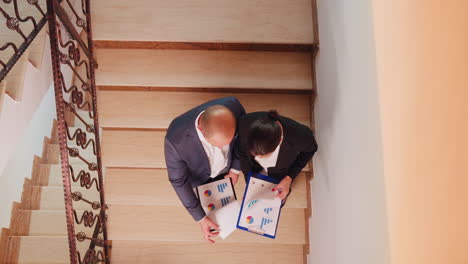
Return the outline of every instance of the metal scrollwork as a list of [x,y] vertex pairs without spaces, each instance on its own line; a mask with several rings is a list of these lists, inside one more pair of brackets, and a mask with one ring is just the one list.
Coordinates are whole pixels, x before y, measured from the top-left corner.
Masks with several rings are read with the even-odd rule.
[[[70,259],[72,264],[110,263],[109,252],[109,242],[107,236],[107,206],[104,199],[99,124],[97,117],[97,109],[94,67],[96,63],[93,56],[91,28],[89,24],[89,0],[79,0],[82,8],[77,10],[70,0],[64,0],[60,6],[57,0],[47,0],[49,16],[49,25],[54,82],[57,106],[59,140],[65,194],[65,204],[67,220],[67,228],[70,247]],[[66,78],[64,71],[73,74],[73,78]],[[82,39],[83,33],[87,34],[87,42]],[[83,210],[78,212],[75,208],[78,204]],[[85,251],[80,251],[83,246],[85,242],[87,246]]]
[[[5,23],[0,26],[0,31],[6,31],[8,30],[16,32],[11,34],[11,39],[4,39],[0,40],[0,51],[4,51],[8,49],[12,49],[12,54],[5,58],[0,59],[0,81],[2,81],[17,62],[29,46],[45,25],[47,21],[46,15],[41,4],[44,4],[46,0],[42,0],[42,3],[37,0],[28,0],[27,3],[33,6],[28,6],[31,10],[20,9],[20,4],[25,0],[1,0],[6,5],[0,6],[0,16],[5,17]],[[12,36],[17,33],[18,39]]]

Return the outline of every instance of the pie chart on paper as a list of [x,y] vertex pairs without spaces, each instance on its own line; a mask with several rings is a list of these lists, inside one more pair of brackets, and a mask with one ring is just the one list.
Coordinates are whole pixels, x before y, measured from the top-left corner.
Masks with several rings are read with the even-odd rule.
[[211,211],[212,211],[216,208],[214,204],[213,205],[212,203],[208,205],[208,209]]

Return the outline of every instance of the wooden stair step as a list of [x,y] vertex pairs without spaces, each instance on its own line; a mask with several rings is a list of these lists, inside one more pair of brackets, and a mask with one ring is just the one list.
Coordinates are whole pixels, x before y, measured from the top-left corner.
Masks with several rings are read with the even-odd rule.
[[[60,148],[59,144],[49,144],[47,147],[47,162],[50,164],[59,164],[60,162]],[[96,162],[96,156],[93,152],[92,148],[92,144],[88,146],[87,150],[72,144],[69,144],[68,147],[71,148],[78,148],[81,157],[85,159],[87,161],[91,163]],[[86,164],[85,162],[78,157],[71,157],[69,154],[69,163],[74,165],[78,165],[85,166]]]
[[[100,125],[105,128],[110,127],[143,128],[167,128],[173,119],[183,113],[201,104],[213,99],[230,96],[235,96],[243,105],[247,112],[264,111],[275,109],[281,114],[306,125],[310,126],[312,112],[310,106],[311,100],[310,95],[290,94],[238,93],[240,94],[218,93],[170,92],[136,91],[121,91],[101,90],[99,93],[99,113]],[[120,99],[125,97],[125,101]]]
[[[28,210],[64,210],[65,207],[64,202],[64,192],[63,187],[59,186],[29,186],[24,188],[23,193],[24,200],[21,209]],[[72,188],[72,192],[80,192],[84,198],[92,202],[96,201],[100,202],[99,194],[94,187],[94,189],[76,188]],[[73,203],[74,209],[81,210],[91,210],[91,205],[82,201],[74,201]]]
[[[105,184],[107,204],[145,205],[164,205],[181,206],[181,202],[172,187],[167,176],[167,170],[163,169],[126,169],[108,168],[106,171],[106,179]],[[293,190],[284,208],[308,208],[307,196],[307,178],[306,173],[301,173],[296,179],[293,184]],[[239,180],[235,187],[236,193],[238,200],[242,199],[245,189],[245,182],[241,174]]]
[[[31,185],[38,186],[63,186],[61,164],[40,164],[38,168],[38,174],[37,181],[31,183]],[[85,170],[85,171],[90,173],[92,178],[97,178],[97,171],[89,171],[88,167],[84,165],[78,165],[74,164],[72,167],[76,178],[76,176],[81,170]]]
[[28,61],[29,48],[27,49],[19,59],[10,71],[5,78],[6,84],[5,93],[9,96],[16,101],[21,101],[24,82]]
[[122,49],[96,49],[96,55],[100,64],[96,72],[96,82],[97,86],[156,87],[162,87],[217,88],[262,89],[271,89],[312,90],[313,82],[312,83],[311,55],[307,53],[293,52],[265,52],[231,51],[179,50]]
[[[16,101],[21,101],[25,74],[29,58],[33,49],[30,46],[22,55],[5,78],[8,84],[6,88],[6,92],[10,97]],[[33,17],[38,23],[42,15],[39,10],[26,1],[14,1],[17,5],[18,11],[22,18]],[[0,43],[4,43],[11,42],[15,44],[18,49],[24,40],[21,35],[14,30],[11,30],[6,28],[0,32]],[[14,54],[14,50],[10,47],[5,50],[0,52],[0,58],[3,62],[7,63]],[[26,22],[20,22],[20,28],[27,37],[33,29],[33,24],[30,20]],[[15,12],[15,6],[12,2],[11,4],[2,4],[2,9],[7,13],[14,16]],[[47,9],[45,1],[38,1],[38,4],[45,13]],[[0,25],[6,25],[6,19],[4,16],[0,16]],[[4,69],[1,66],[0,69]]]
[[[150,168],[166,168],[164,156],[164,138],[167,131],[153,130],[108,130],[104,129],[102,135],[102,165],[108,167],[127,167]],[[308,171],[310,167],[306,166],[303,171]]]
[[[16,215],[17,219],[22,220],[20,224],[20,228],[15,228],[10,235],[13,236],[67,236],[66,218],[64,210],[19,210]],[[84,232],[91,236],[94,230],[93,228],[85,227],[83,224],[79,225],[75,224],[75,233]],[[83,211],[77,210],[78,217],[81,218]]]
[[[68,240],[66,236],[10,236],[8,243],[9,253],[6,262],[8,264],[63,264],[70,263],[70,255],[69,251]],[[80,252],[86,252],[86,248],[89,243],[77,243]]]
[[[292,244],[283,244],[275,245],[248,243],[217,243],[213,245],[208,245],[204,242],[178,242],[127,240],[113,240],[112,249],[112,263],[119,264],[129,263],[152,264],[156,259],[158,264],[182,264],[186,263],[201,264],[218,264],[221,259],[224,264],[235,264],[239,263],[252,264],[267,264],[265,263],[278,264],[288,263],[295,264],[302,264],[306,263],[303,254],[303,246]],[[62,264],[69,263],[68,239],[64,236],[38,236],[28,237],[14,236],[10,238],[10,245],[17,249],[16,255],[20,257],[12,262],[11,258],[7,264],[53,264],[51,263]],[[82,253],[84,249],[82,244],[78,243]]]
[[166,168],[164,156],[164,139],[166,131],[125,130],[124,131],[116,130],[103,130],[102,139],[102,160],[103,166],[110,167],[131,167],[154,168]]
[[94,40],[121,41],[151,41],[209,42],[272,43],[314,43],[313,34],[312,2],[308,0],[239,0],[235,1],[223,0],[212,1],[206,0],[190,1],[192,0],[164,1],[140,0],[136,3],[123,0],[115,0],[111,1],[92,1],[93,21],[93,36]]
[[236,264],[240,263],[249,264],[282,264],[286,263],[295,264],[305,264],[303,255],[304,250],[302,245],[275,245],[244,243],[218,243],[211,245],[207,245],[206,242],[173,242],[118,240],[113,240],[112,263],[117,264],[137,263],[144,264],[153,264],[156,259],[158,264],[183,264],[187,263],[198,264],[217,264],[221,262],[224,264]]
[[[109,206],[108,212],[109,216],[108,229],[109,227],[109,239],[114,240],[147,240],[197,242],[202,240],[199,226],[187,212],[184,208],[180,206],[126,205],[114,205]],[[291,244],[300,244],[304,245],[308,243],[306,232],[306,214],[304,209],[298,208],[284,208],[282,211],[276,239],[272,239],[257,235],[241,230],[237,230],[222,242],[241,243]],[[220,239],[216,240],[221,243]]]

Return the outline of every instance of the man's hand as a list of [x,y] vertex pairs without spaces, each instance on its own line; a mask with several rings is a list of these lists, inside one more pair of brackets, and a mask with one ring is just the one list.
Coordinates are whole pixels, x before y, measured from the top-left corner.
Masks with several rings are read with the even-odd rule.
[[219,235],[217,234],[220,232],[210,232],[211,229],[219,229],[219,226],[215,223],[207,216],[202,220],[199,223],[205,240],[206,240],[210,243],[215,243],[215,241],[209,238]]
[[239,174],[232,171],[228,171],[230,172],[224,176],[225,179],[230,178],[232,179],[233,186],[234,185],[236,184],[238,180]]
[[288,176],[285,176],[280,182],[273,190],[274,191],[278,190],[278,194],[275,196],[278,198],[282,199],[282,200],[286,198],[290,190],[290,187],[292,182],[292,178]]

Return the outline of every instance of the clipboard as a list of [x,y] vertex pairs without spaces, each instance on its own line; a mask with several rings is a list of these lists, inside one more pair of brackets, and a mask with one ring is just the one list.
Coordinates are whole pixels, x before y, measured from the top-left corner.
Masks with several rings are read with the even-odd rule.
[[248,175],[248,182],[245,190],[243,199],[237,222],[237,228],[242,230],[273,239],[276,239],[277,230],[281,212],[281,201],[279,198],[269,199],[278,193],[272,191],[271,189],[278,184],[280,180],[264,175],[257,173],[250,172]]

